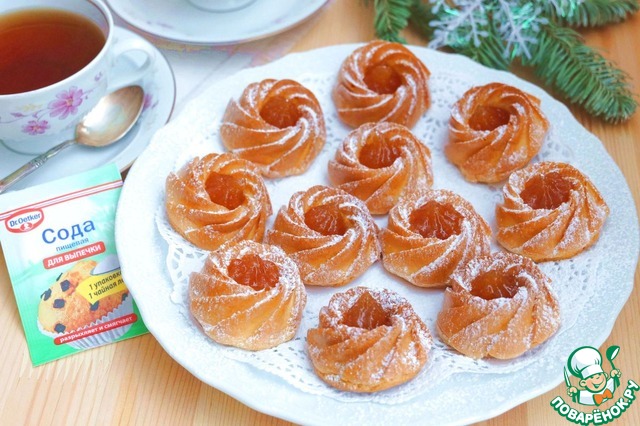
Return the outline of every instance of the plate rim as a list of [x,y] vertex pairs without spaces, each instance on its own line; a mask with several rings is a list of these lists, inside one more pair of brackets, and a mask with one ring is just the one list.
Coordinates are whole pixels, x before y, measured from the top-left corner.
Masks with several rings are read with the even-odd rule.
[[[288,410],[283,411],[266,401],[252,400],[246,391],[241,391],[228,383],[212,383],[192,368],[178,361],[175,348],[167,347],[156,334],[157,330],[150,324],[149,329],[172,358],[200,380],[224,392],[255,410],[290,421],[312,424],[322,422],[321,413],[317,413],[316,418],[301,416],[296,412]],[[487,68],[461,55],[441,52],[418,46],[410,46],[411,49],[424,49],[437,58],[440,55],[451,56],[473,67],[480,67],[498,75],[506,75],[520,83],[528,90],[532,88],[543,93],[549,98],[558,104],[563,113],[569,117],[587,134],[594,138],[599,144],[599,153],[607,156],[626,185],[622,190],[621,195],[633,201],[628,182],[618,166],[596,136],[575,119],[566,105],[556,100],[543,89],[509,72]],[[564,379],[559,369],[552,378],[537,386],[521,392],[516,396],[507,399],[488,410],[453,421],[446,424],[459,424],[484,420],[497,416],[522,403],[543,394],[557,386]],[[637,265],[637,254],[640,249],[640,242],[637,231],[635,238],[636,266],[624,272],[624,282],[631,284],[626,286],[615,309],[608,311],[616,314],[608,317],[607,325],[598,336],[589,336],[591,344],[601,346],[611,332],[620,313],[624,307],[633,289],[634,278]],[[267,65],[242,71],[228,78],[235,78],[246,73],[251,73],[288,61],[294,61],[301,56],[338,49],[351,51],[364,43],[351,43],[331,46],[290,54]],[[162,144],[160,134],[175,121],[172,121],[157,133],[141,157],[148,155]],[[231,360],[236,364],[260,374],[270,374],[242,362]],[[191,99],[175,120],[189,113],[189,105],[194,103]],[[224,84],[228,79],[224,78],[207,88]],[[116,221],[116,237],[120,227],[120,214]],[[143,319],[147,308],[140,306]],[[136,163],[130,173],[136,175]],[[637,212],[634,208],[636,226],[637,230]],[[125,182],[123,196],[127,191],[127,183]],[[136,291],[132,288],[132,295],[136,298]],[[119,252],[121,246],[116,239]],[[320,396],[308,394],[311,398]],[[122,274],[126,274],[124,267]],[[407,403],[400,403],[399,406]]]
[[168,75],[172,83],[171,87],[170,104],[165,118],[160,119],[161,124],[159,128],[150,132],[150,138],[147,144],[129,159],[129,157],[122,159],[125,149],[115,157],[113,161],[117,164],[121,172],[128,170],[136,160],[154,139],[156,132],[166,126],[171,120],[175,111],[177,92],[177,86],[174,71],[168,60],[161,50],[143,37],[133,31],[130,30],[121,26],[114,26],[116,31],[127,35],[127,37],[134,37],[147,43],[152,48],[159,57],[165,66],[165,71],[168,71]]
[[[330,0],[317,0],[319,3],[305,12],[301,18],[290,22],[283,26],[277,27],[270,31],[260,32],[246,36],[223,39],[222,40],[208,37],[177,37],[164,34],[159,30],[155,30],[153,26],[147,24],[143,21],[135,20],[120,7],[120,0],[106,0],[112,12],[125,22],[136,30],[150,37],[175,43],[182,43],[197,46],[228,46],[236,44],[242,44],[264,39],[283,33],[306,22],[329,4]],[[115,7],[113,3],[118,4]]]

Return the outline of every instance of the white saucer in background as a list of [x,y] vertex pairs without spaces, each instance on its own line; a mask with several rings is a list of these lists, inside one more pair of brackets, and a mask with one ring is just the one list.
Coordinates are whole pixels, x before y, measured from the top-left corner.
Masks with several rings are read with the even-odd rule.
[[224,45],[250,41],[270,36],[288,29],[302,22],[321,8],[329,0],[258,0],[244,8],[228,12],[208,12],[194,6],[187,0],[107,0],[108,4],[114,12],[131,25],[150,34],[168,40],[193,44]]
[[[69,148],[50,160],[39,169],[13,186],[11,190],[21,189],[67,176],[97,167],[113,161],[121,171],[126,170],[148,144],[153,134],[167,122],[173,110],[176,92],[174,76],[168,62],[160,52],[156,50],[156,58],[151,70],[140,83],[145,92],[145,104],[143,112],[137,124],[123,139],[110,146],[99,149],[75,145]],[[4,177],[32,159],[34,155],[17,153],[10,150],[0,143],[0,177]],[[115,71],[133,69],[138,59],[143,61],[145,57],[137,58],[131,53],[117,62]],[[116,27],[114,35],[118,39],[137,38],[149,43],[138,35],[125,29]],[[73,137],[73,131],[61,136],[60,142]]]

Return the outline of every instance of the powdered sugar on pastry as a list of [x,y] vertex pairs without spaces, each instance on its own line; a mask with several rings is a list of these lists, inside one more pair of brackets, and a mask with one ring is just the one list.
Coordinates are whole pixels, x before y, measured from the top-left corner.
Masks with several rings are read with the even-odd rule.
[[598,191],[588,178],[570,164],[541,161],[511,175],[503,190],[504,201],[496,207],[496,219],[498,226],[497,238],[500,244],[510,251],[527,256],[536,261],[555,260],[569,258],[581,252],[596,242],[599,237],[601,229],[609,213],[609,209]]
[[256,165],[264,176],[272,178],[300,174],[307,170],[324,145],[326,137],[324,117],[320,106],[314,94],[302,85],[292,80],[281,80],[267,79],[260,82],[249,84],[238,100],[230,100],[221,123],[220,136],[225,147],[239,157],[250,161]]
[[288,206],[280,208],[272,229],[267,232],[267,243],[279,246],[292,257],[299,267],[303,282],[308,285],[329,286],[343,285],[359,276],[378,259],[380,251],[377,235],[377,228],[365,205],[357,198],[341,190],[318,185],[314,186],[303,192],[297,192],[291,197]]
[[210,250],[215,249],[226,242],[246,239],[262,241],[268,216],[272,213],[269,195],[260,174],[249,162],[236,158],[229,154],[217,154],[213,153],[200,158],[196,157],[176,173],[170,173],[166,180],[166,196],[165,203],[168,219],[173,228],[187,240],[199,248]]
[[459,101],[454,104],[451,114],[449,129],[449,140],[445,148],[445,153],[448,159],[459,168],[465,179],[474,182],[494,183],[506,179],[512,172],[525,166],[540,150],[549,125],[539,106],[540,100],[516,88],[502,83],[491,83],[486,85],[473,87],[465,93]]
[[382,41],[374,41],[353,52],[343,63],[338,74],[338,80],[333,90],[333,99],[340,119],[353,128],[368,122],[390,121],[412,127],[431,104],[427,82],[430,74],[427,68],[414,54],[401,44]]
[[492,255],[477,258],[468,263],[465,268],[451,277],[451,287],[446,290],[442,309],[437,318],[437,331],[443,341],[465,355],[474,358],[490,357],[508,359],[516,357],[545,341],[556,332],[560,325],[560,315],[557,301],[549,286],[551,280],[529,259],[512,253],[500,252]]
[[427,355],[431,345],[431,336],[427,328],[406,299],[387,289],[371,289],[364,287],[354,287],[343,293],[334,294],[326,307],[321,308],[318,327],[309,330],[307,334],[307,347],[314,369],[320,378],[332,386],[342,390],[361,392],[371,392],[387,389],[410,380],[421,370],[427,360]]
[[201,325],[205,333],[216,342],[245,349],[258,350],[274,347],[293,338],[300,323],[306,300],[306,293],[295,264],[283,251],[276,247],[264,245],[251,241],[244,241],[234,245],[225,246],[210,255],[201,272],[195,272],[190,276],[189,287],[190,310]]
[[491,231],[487,223],[475,210],[471,204],[458,195],[448,190],[428,190],[411,193],[390,211],[388,227],[380,230],[380,238],[383,254],[382,261],[385,269],[420,287],[440,287],[445,286],[451,275],[463,268],[471,260],[477,257],[489,254]]
[[365,124],[348,134],[328,166],[328,175],[332,184],[363,200],[372,214],[386,214],[405,194],[418,188],[423,189],[431,187],[433,180],[431,165],[431,155],[429,149],[411,133],[409,129],[399,124],[382,122]]

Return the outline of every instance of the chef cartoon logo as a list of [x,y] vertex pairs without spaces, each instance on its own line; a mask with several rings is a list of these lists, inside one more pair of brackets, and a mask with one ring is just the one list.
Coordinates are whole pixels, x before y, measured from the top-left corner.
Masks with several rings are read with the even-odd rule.
[[[618,346],[612,346],[607,349],[606,353],[607,359],[611,367],[609,374],[604,371],[602,363],[603,357],[597,349],[588,346],[584,346],[573,351],[569,357],[564,373],[567,387],[567,394],[571,397],[573,401],[583,405],[592,405],[599,406],[604,402],[613,398],[613,394],[620,385],[620,378],[621,374],[620,370],[616,369],[613,360],[617,355],[620,349]],[[580,390],[572,385],[569,376],[569,372],[579,380]]]
[[605,352],[605,357],[595,348],[588,346],[583,346],[576,349],[569,355],[564,371],[565,384],[567,388],[566,392],[572,402],[587,407],[593,407],[591,412],[582,411],[571,407],[562,397],[558,396],[551,401],[551,406],[562,416],[573,423],[585,425],[593,424],[598,425],[608,423],[622,415],[622,413],[628,409],[635,399],[635,394],[640,388],[633,380],[628,380],[624,391],[620,392],[622,372],[615,367],[614,360],[620,352],[620,346],[609,346]]

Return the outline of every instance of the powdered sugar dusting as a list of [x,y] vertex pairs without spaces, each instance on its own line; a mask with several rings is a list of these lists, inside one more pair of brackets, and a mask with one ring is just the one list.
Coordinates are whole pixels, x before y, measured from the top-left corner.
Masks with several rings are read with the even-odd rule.
[[[238,156],[253,162],[265,176],[273,178],[299,174],[305,171],[324,145],[326,135],[325,124],[321,108],[312,92],[295,81],[286,79],[282,80],[266,79],[259,82],[252,83],[245,88],[238,100],[232,99],[227,106],[221,124],[220,133],[224,146]],[[277,118],[283,115],[282,104],[287,105],[289,113],[296,114],[295,123],[283,123],[287,127],[282,128],[268,122],[263,118],[262,113],[266,111]],[[269,101],[275,101],[277,107],[269,107]]]
[[[461,270],[452,276],[452,286],[445,294],[445,307],[438,315],[438,329],[441,337],[463,353],[476,358],[491,356],[503,359],[511,359],[542,343],[555,333],[560,325],[557,301],[548,288],[550,281],[532,260],[510,253],[500,252],[495,254],[474,259]],[[494,273],[505,278],[500,282],[486,281],[476,290],[477,280]],[[460,324],[460,318],[475,319],[471,324]]]
[[[442,287],[446,285],[450,275],[461,269],[472,259],[489,253],[491,232],[489,226],[482,217],[477,214],[472,205],[455,193],[445,190],[432,190],[428,191],[415,191],[402,200],[391,210],[387,227],[381,230],[380,236],[383,253],[383,264],[387,270],[420,287]],[[411,214],[426,206],[431,208],[450,209],[448,213],[457,215],[457,224],[460,228],[443,239],[432,237],[426,238],[413,228]],[[440,216],[446,214],[441,211],[433,214]]]
[[[164,177],[194,157],[223,151],[218,135],[219,124],[229,99],[236,97],[250,83],[267,77],[294,78],[314,92],[325,113],[328,141],[304,175],[265,181],[275,211],[286,205],[293,193],[318,184],[328,185],[327,164],[350,129],[340,123],[332,103],[331,92],[339,64],[357,46],[338,46],[291,57],[263,68],[245,71],[207,90],[184,110],[183,114],[157,134],[150,148],[139,158],[129,174],[121,199],[116,232],[123,273],[151,331],[175,359],[213,386],[221,386],[240,399],[302,423],[325,423],[347,418],[357,421],[424,423],[468,423],[502,411],[559,383],[568,349],[584,343],[597,346],[604,340],[633,283],[633,273],[638,255],[637,219],[633,202],[622,176],[597,140],[577,124],[566,109],[542,91],[507,74],[484,69],[463,58],[417,48],[413,49],[433,73],[429,81],[432,105],[412,131],[431,149],[435,188],[447,188],[463,196],[495,230],[494,206],[502,200],[501,186],[469,184],[443,155],[452,104],[470,87],[500,80],[527,90],[542,99],[541,108],[552,123],[544,145],[533,161],[568,161],[588,176],[612,209],[597,243],[581,254],[565,261],[541,263],[540,268],[552,279],[551,290],[556,293],[561,309],[561,328],[550,340],[513,361],[473,360],[454,352],[435,336],[428,363],[414,379],[403,385],[380,393],[359,395],[334,390],[319,380],[310,367],[304,339],[307,329],[318,326],[318,311],[327,304],[332,294],[358,285],[392,289],[410,301],[414,309],[432,331],[443,301],[443,291],[418,289],[389,274],[377,262],[352,284],[340,289],[308,288],[308,301],[296,338],[269,351],[248,352],[211,343],[188,313],[186,285],[190,273],[201,268],[207,254],[186,243],[168,225],[162,205]],[[501,389],[501,394],[490,401],[474,397],[488,388]],[[157,211],[155,224],[149,224],[149,212]],[[386,226],[386,216],[374,219],[382,227]],[[270,229],[274,215],[266,223]],[[235,368],[246,363],[250,368]]]
[[[376,236],[377,228],[364,203],[355,197],[339,189],[319,185],[315,185],[306,190],[295,193],[291,198],[287,206],[280,209],[272,229],[267,232],[266,241],[270,244],[278,245],[293,258],[298,265],[304,283],[308,285],[331,286],[342,285],[361,275],[379,257],[380,249]],[[311,208],[334,205],[346,224],[346,231],[343,235],[337,234],[325,235],[306,225],[306,214]]]
[[[412,126],[422,113],[428,108],[430,96],[427,83],[430,73],[428,69],[409,51],[403,45],[381,41],[375,41],[353,52],[341,65],[339,78],[334,90],[334,99],[337,105],[338,113],[342,120],[354,127],[373,121],[389,121]],[[402,81],[401,85],[391,94],[384,93],[380,94],[369,88],[365,82],[365,75],[369,68],[378,65],[382,65],[394,70]]]
[[[495,183],[506,179],[512,172],[525,166],[531,158],[537,154],[543,143],[548,127],[548,121],[540,110],[537,98],[515,87],[499,83],[491,83],[486,85],[473,87],[464,94],[461,100],[454,104],[450,124],[450,138],[445,149],[448,158],[459,167],[461,171],[470,181]],[[510,115],[507,122],[492,129],[484,130],[477,130],[471,125],[471,121],[479,107],[493,107]]]
[[[308,342],[310,355],[319,375],[334,386],[343,389],[369,392],[384,389],[405,381],[417,374],[427,360],[427,353],[431,345],[430,333],[422,321],[413,310],[407,300],[387,289],[370,289],[360,286],[334,294],[327,306],[319,312],[319,326],[309,331]],[[380,307],[391,323],[368,329],[345,323],[344,318],[362,296],[366,294],[370,295]]]
[[[315,375],[309,365],[305,353],[304,337],[307,329],[317,324],[317,314],[334,291],[319,291],[315,289],[309,295],[301,326],[296,338],[284,346],[292,346],[292,351],[277,350],[279,362],[274,363],[274,356],[267,351],[249,354],[237,350],[223,349],[225,356],[245,361],[285,378],[289,377],[292,385],[306,392],[331,396],[345,401],[366,399],[386,404],[396,404],[413,398],[446,377],[457,372],[513,372],[525,367],[543,353],[552,349],[553,337],[547,344],[508,363],[499,363],[489,360],[473,360],[453,352],[436,339],[427,368],[413,380],[398,388],[365,397],[336,391],[323,384]],[[435,102],[424,119],[412,131],[431,149],[434,174],[434,187],[451,189],[466,198],[480,215],[492,225],[495,205],[501,198],[501,187],[469,184],[443,156],[442,147],[446,140],[448,119],[453,102],[473,84],[457,74],[444,74],[431,79],[430,88],[434,99],[448,99],[448,102]],[[328,185],[327,163],[351,129],[339,123],[329,94],[335,78],[332,71],[324,75],[308,74],[298,80],[315,93],[324,110],[328,128],[327,143],[306,174],[291,178],[265,181],[275,210],[288,204],[293,193],[318,184]],[[567,263],[543,264],[541,268],[553,278],[552,287],[557,291],[561,306],[569,306],[568,311],[562,310],[562,323],[574,324],[578,313],[594,289],[595,275],[591,273],[576,276],[584,288],[582,294],[560,283],[572,282],[571,276],[582,269],[593,270],[594,265],[585,262],[594,255],[572,260],[577,265],[567,269]],[[417,312],[430,312],[424,322],[434,331],[435,318],[441,306],[442,294],[425,293],[387,274],[377,261],[364,275],[348,286],[365,285],[372,287],[389,287],[409,299]],[[216,129],[212,129],[212,135],[185,148],[195,155],[210,150],[223,151]],[[184,265],[173,263],[169,268],[193,268],[196,262],[189,246],[180,243],[170,246],[170,260],[186,255]],[[306,374],[289,376],[290,365],[302,365]],[[380,227],[385,227],[387,218],[383,216],[374,219]],[[174,290],[174,301],[178,294],[187,294],[177,284]],[[267,222],[267,230],[272,229],[274,214]],[[185,250],[183,255],[171,254],[176,250]],[[571,162],[575,158],[563,156],[564,161]],[[295,356],[282,358],[283,353]],[[164,229],[163,236],[172,231]],[[172,272],[172,276],[184,276]],[[435,132],[429,127],[437,127]],[[177,161],[175,169],[181,165]],[[498,246],[493,242],[494,250]]]
[[[417,188],[429,188],[433,181],[430,150],[404,126],[393,123],[366,123],[348,134],[337,150],[334,158],[329,161],[328,174],[331,182],[336,186],[363,199],[372,214],[386,214],[403,196]],[[393,150],[398,155],[390,165],[376,168],[371,168],[362,164],[360,157],[362,150],[370,144],[379,144]]]
[[[539,162],[531,165],[511,176],[504,189],[504,200],[497,208],[499,231],[497,237],[501,244],[510,250],[530,257],[537,261],[563,259],[580,252],[596,242],[609,212],[609,208],[597,189],[585,175],[569,164],[558,162]],[[553,180],[543,185],[556,185],[551,190],[556,192],[564,191],[562,203],[556,207],[546,206],[542,208],[532,208],[522,196],[529,182],[535,179]]]

